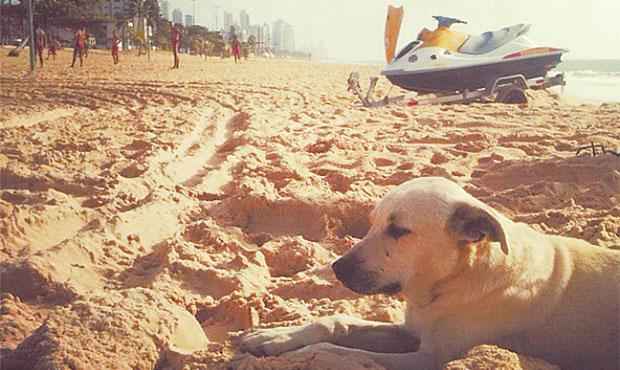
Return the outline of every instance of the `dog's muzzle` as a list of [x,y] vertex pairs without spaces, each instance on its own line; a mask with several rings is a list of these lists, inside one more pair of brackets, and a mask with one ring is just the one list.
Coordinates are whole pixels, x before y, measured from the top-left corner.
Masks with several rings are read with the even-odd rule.
[[359,294],[377,294],[381,293],[388,294],[394,294],[400,292],[402,288],[400,283],[394,283],[384,284],[380,283],[379,275],[375,272],[366,270],[361,266],[363,261],[352,255],[348,255],[340,258],[332,264],[332,268],[336,276],[346,287]]

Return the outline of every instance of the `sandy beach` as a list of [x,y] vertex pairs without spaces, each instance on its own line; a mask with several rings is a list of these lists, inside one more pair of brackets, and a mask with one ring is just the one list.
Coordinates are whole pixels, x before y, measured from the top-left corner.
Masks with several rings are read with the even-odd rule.
[[[352,69],[360,72],[363,82],[379,72],[379,67],[311,63],[306,61],[250,59],[237,66],[231,59],[182,57],[180,70],[171,70],[171,55],[155,52],[150,60],[124,54],[116,67],[106,51],[92,51],[83,68],[69,68],[71,51],[62,51],[33,77],[27,74],[27,53],[12,59],[3,48],[0,57],[0,281],[1,285],[0,360],[4,369],[225,369],[236,351],[234,335],[246,329],[302,324],[328,314],[344,313],[379,321],[402,321],[402,300],[397,297],[359,296],[338,283],[329,266],[369,230],[368,214],[377,200],[394,186],[419,176],[442,176],[462,184],[467,191],[512,218],[544,232],[582,238],[603,248],[620,248],[620,157],[576,150],[593,142],[620,153],[620,104],[567,104],[543,92],[533,94],[529,105],[476,104],[414,107],[395,106],[373,109],[361,108],[346,90],[346,78]],[[245,369],[383,369],[367,359],[324,356],[243,360]],[[387,81],[380,81],[378,94],[388,92]]]

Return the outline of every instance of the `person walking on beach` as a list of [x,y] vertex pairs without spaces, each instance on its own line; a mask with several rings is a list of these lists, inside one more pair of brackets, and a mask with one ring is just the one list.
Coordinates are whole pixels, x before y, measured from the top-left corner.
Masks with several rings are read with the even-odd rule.
[[54,61],[56,58],[56,53],[59,47],[59,43],[56,38],[52,35],[51,34],[48,38],[48,51],[47,60],[49,60],[50,56],[52,56]]
[[73,59],[71,67],[74,68],[75,63],[78,56],[80,60],[80,67],[83,67],[84,52],[86,41],[86,32],[83,26],[75,32],[74,37],[73,44],[74,48]]
[[119,63],[119,48],[120,40],[117,34],[116,29],[114,32],[113,30],[112,41],[112,46],[111,51],[113,59],[113,61],[115,65]]
[[84,37],[84,48],[83,50],[84,58],[88,59],[88,54],[90,46],[90,35],[86,29],[84,28],[83,27]]
[[46,48],[47,44],[47,36],[45,32],[41,27],[37,27],[35,31],[35,39],[36,51],[39,57],[39,59],[41,67],[45,66],[44,65],[43,57],[44,49]]
[[234,57],[235,63],[236,63],[240,62],[241,46],[239,41],[237,37],[235,35],[232,41],[232,53]]
[[203,42],[202,40],[202,48],[201,46],[203,56],[205,60],[208,60],[208,54],[210,46],[209,47],[209,42],[208,40],[204,40]]
[[181,42],[181,35],[180,31],[177,26],[178,25],[170,23],[172,24],[171,31],[171,48],[173,52],[174,60],[174,64],[172,68],[174,69],[178,69],[180,64],[179,55],[179,50]]

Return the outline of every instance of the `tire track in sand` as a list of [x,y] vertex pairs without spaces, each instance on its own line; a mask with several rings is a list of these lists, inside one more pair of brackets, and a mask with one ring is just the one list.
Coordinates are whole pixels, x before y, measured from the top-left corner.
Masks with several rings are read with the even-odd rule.
[[147,198],[136,207],[126,211],[106,215],[103,208],[99,217],[93,217],[90,223],[59,243],[42,248],[16,269],[28,276],[44,289],[55,292],[53,299],[64,302],[96,290],[115,287],[119,282],[110,279],[130,266],[139,258],[150,253],[161,243],[174,236],[182,227],[181,216],[196,204],[196,200],[184,194],[182,190],[184,181],[189,187],[188,179],[200,185],[211,176],[204,168],[205,163],[214,163],[218,149],[231,136],[230,123],[239,113],[232,115],[228,109],[205,110],[193,130],[183,138],[179,147],[171,153],[162,149],[150,159],[150,169],[140,177],[128,180],[146,184],[151,190]]

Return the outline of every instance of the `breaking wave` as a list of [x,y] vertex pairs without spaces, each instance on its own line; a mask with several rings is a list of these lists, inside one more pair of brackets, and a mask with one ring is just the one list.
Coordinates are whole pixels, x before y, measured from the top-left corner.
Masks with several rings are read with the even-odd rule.
[[598,83],[608,85],[620,85],[620,71],[616,72],[604,72],[589,70],[582,70],[578,71],[572,71],[566,72],[567,81],[576,80],[586,81],[592,83]]

